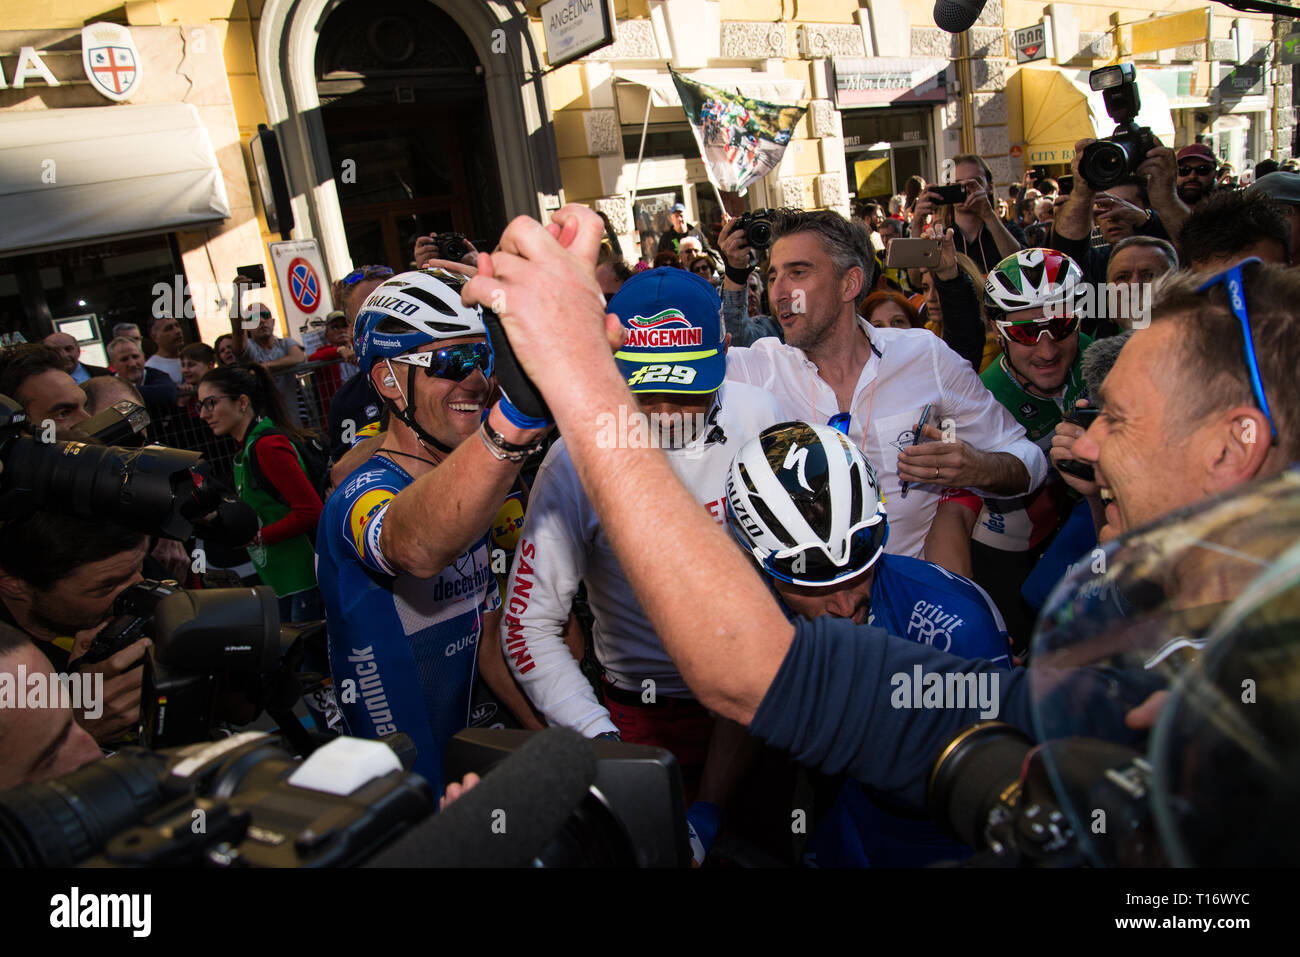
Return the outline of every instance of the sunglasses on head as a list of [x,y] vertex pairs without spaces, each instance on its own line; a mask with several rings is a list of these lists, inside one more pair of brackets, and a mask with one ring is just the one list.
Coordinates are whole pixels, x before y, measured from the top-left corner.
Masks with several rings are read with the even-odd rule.
[[427,376],[461,382],[477,370],[482,372],[485,378],[492,376],[492,356],[487,343],[463,343],[427,352],[413,353],[392,357],[390,361],[406,364],[423,368]]
[[1179,176],[1188,176],[1192,175],[1201,176],[1212,176],[1215,172],[1213,166],[1203,165],[1179,165],[1177,171]]
[[364,279],[386,278],[394,275],[394,271],[386,266],[367,266],[354,269],[341,280],[345,286],[351,286]]
[[1011,341],[1028,346],[1036,346],[1044,333],[1054,341],[1061,341],[1075,332],[1079,324],[1079,316],[1065,316],[1015,321],[999,320],[994,323],[1001,334]]
[[1222,284],[1226,288],[1229,307],[1241,327],[1245,363],[1250,380],[1252,393],[1259,407],[1269,424],[1271,432],[1271,444],[1278,444],[1278,434],[1264,390],[1247,310],[1243,274],[1243,269],[1248,266],[1262,263],[1258,257],[1251,257],[1208,279],[1198,288],[1198,292],[1204,293]]

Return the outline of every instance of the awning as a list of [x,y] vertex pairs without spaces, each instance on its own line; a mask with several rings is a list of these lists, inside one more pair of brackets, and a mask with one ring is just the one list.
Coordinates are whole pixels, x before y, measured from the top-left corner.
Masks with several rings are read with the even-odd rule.
[[218,221],[231,216],[223,181],[209,136],[194,105],[174,104],[0,112],[0,253],[121,235],[168,231]]
[[[1071,162],[1075,143],[1084,137],[1100,138],[1112,135],[1116,125],[1106,111],[1102,92],[1093,92],[1088,85],[1088,70],[1038,69],[1022,68],[1019,73],[1022,84],[1022,107],[1025,142],[1024,154],[1026,166]],[[1174,126],[1166,93],[1139,72],[1137,83],[1142,108],[1135,122],[1151,128],[1155,136],[1167,145],[1174,143]]]
[[[763,74],[741,69],[705,69],[681,76],[700,83],[723,88],[749,98],[785,105],[793,105],[805,98],[806,81],[770,74]],[[655,108],[680,107],[681,103],[675,86],[669,74],[651,70],[621,70],[615,73],[616,79],[646,87],[650,92],[650,103]]]

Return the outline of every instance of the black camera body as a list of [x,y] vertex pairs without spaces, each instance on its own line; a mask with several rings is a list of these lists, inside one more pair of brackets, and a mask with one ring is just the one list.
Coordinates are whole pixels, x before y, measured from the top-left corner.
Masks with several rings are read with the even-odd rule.
[[464,235],[457,232],[445,232],[438,234],[435,238],[442,259],[456,262],[460,262],[470,251],[467,239]]
[[747,211],[738,218],[734,228],[742,233],[751,249],[758,250],[767,249],[772,243],[772,218],[775,210],[768,209],[754,211]]
[[[105,867],[181,866],[234,867],[305,867],[350,866],[362,861],[434,811],[434,796],[426,779],[402,769],[394,757],[386,770],[361,783],[343,781],[328,767],[333,755],[322,754],[310,782],[299,783],[307,765],[288,751],[282,738],[258,732],[161,752],[129,747],[60,778],[56,785],[46,782],[15,788],[0,795],[0,865],[59,867],[79,865]],[[360,742],[340,739],[342,749]]]
[[1079,171],[1086,182],[1095,190],[1108,189],[1134,173],[1150,151],[1160,145],[1149,128],[1137,125],[1134,120],[1140,110],[1140,97],[1137,89],[1135,68],[1129,63],[1092,70],[1089,77],[1091,89],[1102,91],[1107,112],[1118,125],[1112,135],[1088,145],[1079,157]]

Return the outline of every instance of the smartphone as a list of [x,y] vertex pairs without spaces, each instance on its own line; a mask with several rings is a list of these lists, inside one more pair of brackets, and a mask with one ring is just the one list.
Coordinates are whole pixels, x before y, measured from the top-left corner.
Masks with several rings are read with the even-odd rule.
[[1072,193],[1074,182],[1073,174],[1066,174],[1057,178],[1060,195],[1068,195]]
[[940,256],[940,241],[935,239],[911,238],[897,238],[889,242],[886,258],[886,268],[911,268],[934,269],[938,267]]
[[960,184],[941,185],[927,187],[927,192],[939,195],[943,204],[950,205],[962,204],[966,201],[967,193],[964,185]]
[[1074,460],[1064,459],[1055,463],[1058,470],[1068,473],[1085,481],[1092,482],[1096,482],[1095,472],[1092,465]]
[[1067,421],[1080,426],[1086,429],[1090,427],[1096,419],[1100,412],[1097,408],[1088,407],[1086,408],[1075,408],[1066,418]]
[[255,285],[262,286],[266,286],[266,279],[264,267],[262,264],[241,266],[237,268],[237,274],[244,276],[252,280]]

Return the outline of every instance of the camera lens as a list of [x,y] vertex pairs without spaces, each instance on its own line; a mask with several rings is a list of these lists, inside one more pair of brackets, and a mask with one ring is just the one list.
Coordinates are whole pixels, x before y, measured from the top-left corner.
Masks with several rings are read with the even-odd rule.
[[937,819],[948,827],[959,839],[975,848],[981,848],[986,844],[984,833],[991,813],[1012,792],[1019,779],[1023,763],[1032,746],[1027,737],[1016,728],[1001,722],[988,721],[971,726],[951,741],[935,762],[930,779],[930,806]]
[[100,851],[106,841],[125,828],[135,824],[161,804],[160,779],[166,759],[139,748],[127,748],[111,758],[92,763],[56,780],[25,785],[0,793],[0,866],[71,867]]
[[1115,185],[1129,173],[1130,166],[1128,153],[1123,144],[1109,140],[1103,140],[1091,144],[1085,149],[1081,157],[1079,166],[1081,175],[1095,189],[1105,189]]
[[755,220],[746,228],[746,238],[750,246],[754,248],[765,248],[770,245],[772,229],[770,223],[765,220]]

